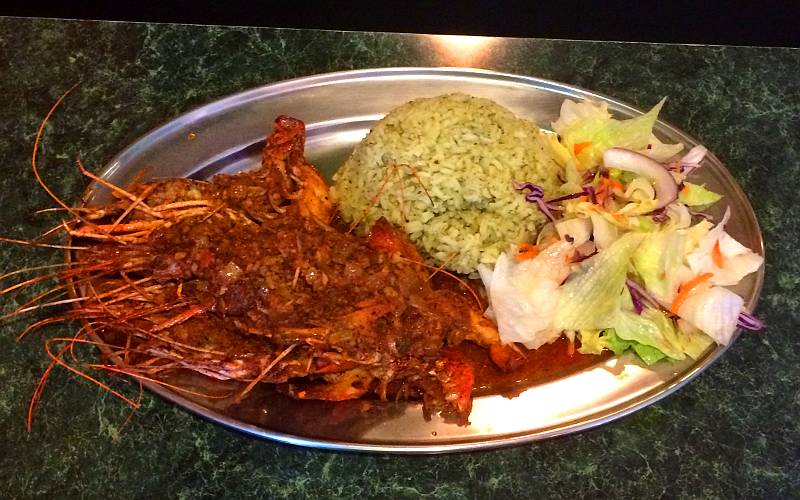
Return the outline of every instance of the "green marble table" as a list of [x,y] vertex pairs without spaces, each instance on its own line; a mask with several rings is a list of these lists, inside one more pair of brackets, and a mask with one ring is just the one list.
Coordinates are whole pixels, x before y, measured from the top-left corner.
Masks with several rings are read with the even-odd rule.
[[[78,158],[91,168],[100,168],[113,154],[155,126],[195,106],[241,90],[279,80],[322,72],[370,67],[466,65],[547,78],[592,89],[646,108],[662,96],[670,96],[663,116],[703,141],[726,163],[749,194],[763,229],[767,253],[766,282],[757,312],[768,326],[764,333],[743,335],[717,363],[676,395],[614,423],[576,435],[501,450],[442,456],[359,455],[302,449],[251,438],[206,422],[145,392],[139,412],[122,428],[131,409],[95,386],[59,369],[53,372],[29,434],[25,424],[28,401],[48,360],[43,348],[43,337],[67,334],[75,325],[57,326],[16,343],[24,321],[0,322],[0,497],[71,496],[127,498],[164,497],[468,497],[613,498],[624,497],[798,498],[800,492],[800,344],[796,338],[800,305],[797,191],[800,163],[800,50],[509,39],[478,46],[429,36],[18,19],[0,20],[0,234],[17,238],[34,237],[53,220],[32,213],[53,203],[36,185],[29,164],[37,125],[51,104],[71,85],[80,82],[47,127],[40,162],[49,185],[66,200],[74,200],[85,185],[73,162]],[[0,272],[60,260],[56,252],[1,245]],[[0,310],[8,311],[18,299],[5,297]],[[113,387],[131,389],[123,381],[109,380]]]

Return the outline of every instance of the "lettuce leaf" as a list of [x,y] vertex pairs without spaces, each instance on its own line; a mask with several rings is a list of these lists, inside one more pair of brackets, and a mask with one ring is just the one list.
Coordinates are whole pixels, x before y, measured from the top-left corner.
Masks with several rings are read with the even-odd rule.
[[655,135],[651,134],[647,147],[636,152],[638,152],[651,158],[661,163],[666,162],[676,156],[683,151],[684,147],[682,143],[672,144],[666,144],[659,140]]
[[603,337],[605,345],[617,356],[621,355],[635,344],[637,342],[622,340],[613,328],[609,328],[604,331]]
[[733,292],[725,288],[717,286],[711,286],[691,293],[683,303],[678,311],[678,315],[689,323],[709,336],[718,344],[727,345],[732,337],[736,329],[739,315],[743,306],[743,299]]
[[560,294],[559,286],[569,273],[570,266],[565,259],[574,247],[566,242],[559,242],[547,247],[535,258],[519,262],[511,254],[503,253],[498,259],[493,269],[483,265],[479,266],[479,272],[487,291],[490,305],[487,315],[491,315],[497,324],[500,337],[503,343],[521,342],[529,349],[535,349],[561,335],[561,330],[552,327],[552,320]]
[[711,273],[710,285],[729,286],[736,285],[743,277],[756,271],[760,268],[764,260],[762,256],[757,254],[740,243],[723,230],[730,216],[730,210],[728,209],[719,224],[704,235],[699,241],[697,247],[686,258],[691,270],[696,274]]
[[672,320],[659,311],[651,308],[645,308],[640,315],[632,311],[620,310],[611,323],[617,336],[623,340],[636,342],[640,344],[654,348],[670,358],[678,360],[685,359],[685,354],[680,350],[675,348],[666,338],[670,335],[674,336],[674,326]]
[[632,349],[647,365],[655,363],[666,358],[666,355],[654,347],[641,344],[635,341],[625,340],[619,337],[613,328],[601,330],[583,330],[579,332],[580,342],[579,352],[583,354],[601,354],[604,349],[612,351],[615,355],[619,356]]
[[561,239],[571,242],[576,247],[588,241],[592,234],[592,224],[590,219],[586,218],[565,218],[555,222],[555,226],[558,234]]
[[666,207],[665,212],[667,216],[667,221],[661,224],[661,229],[667,230],[678,229],[688,229],[692,223],[692,216],[687,207],[681,203],[672,203]]
[[605,250],[582,262],[576,272],[572,274],[560,290],[560,295],[553,319],[553,327],[562,330],[602,329],[609,326],[609,322],[615,313],[619,310],[630,258],[644,238],[642,233],[626,233]]
[[586,330],[581,330],[577,333],[581,344],[577,351],[583,354],[592,354],[597,355],[601,354],[603,350],[607,348],[607,342],[603,335],[603,330],[596,330],[588,329]]
[[699,245],[702,240],[708,233],[713,226],[713,224],[705,219],[696,224],[685,229],[684,233],[686,234],[687,240],[686,252],[689,253],[695,250]]
[[722,196],[707,189],[706,189],[704,185],[699,185],[684,181],[684,187],[679,193],[679,201],[689,206],[705,206],[710,205],[720,200]]
[[686,321],[679,318],[677,322],[677,327],[674,331],[674,337],[669,338],[669,341],[684,352],[693,359],[698,359],[710,345],[714,344],[713,339]]
[[631,346],[636,353],[647,365],[651,365],[665,358],[666,356],[663,352],[653,347],[641,344],[636,344],[636,343]]
[[681,271],[686,253],[686,235],[678,231],[660,231],[648,234],[634,253],[632,259],[634,270],[642,278],[646,290],[663,303],[668,304],[674,299],[681,281],[682,275]]
[[708,347],[715,342],[711,338],[685,320],[680,320],[677,327],[674,321],[661,311],[651,308],[645,308],[640,315],[629,309],[630,305],[630,297],[624,292],[622,300],[622,307],[610,322],[610,327],[603,329],[587,329],[578,331],[581,342],[579,352],[586,354],[599,354],[605,349],[612,350],[617,356],[631,349],[648,365],[664,359],[683,360],[688,356],[695,360],[702,355]]
[[[608,111],[606,103],[597,103],[590,101],[575,102],[566,99],[562,105],[559,119],[552,124],[553,130],[561,136],[561,141],[568,153],[573,154],[583,169],[593,168],[601,162],[603,151],[612,147],[619,147],[635,150],[645,149],[651,140],[653,126],[664,103],[663,99],[645,114],[634,118],[623,120],[614,119]],[[575,144],[590,143],[575,154]],[[663,144],[659,144],[659,152],[663,153]]]
[[590,211],[589,216],[591,220],[593,228],[593,235],[594,241],[598,249],[602,251],[610,246],[618,239],[619,235],[618,227],[607,220],[601,215]]
[[570,161],[574,161],[573,155],[570,152],[558,139],[558,135],[555,133],[543,130],[540,131],[537,137],[540,144],[559,165],[563,166],[567,165]]
[[616,355],[621,355],[631,347],[635,342],[626,341],[619,338],[613,329],[608,328],[600,330],[580,330],[578,334],[580,341],[580,345],[578,352],[585,354],[600,354],[606,349],[610,350]]

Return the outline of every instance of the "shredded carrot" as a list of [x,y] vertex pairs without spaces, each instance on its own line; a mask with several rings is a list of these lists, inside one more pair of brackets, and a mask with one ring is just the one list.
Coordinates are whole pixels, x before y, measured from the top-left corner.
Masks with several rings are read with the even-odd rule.
[[518,247],[519,247],[519,251],[515,255],[516,261],[522,261],[530,259],[535,257],[539,254],[539,250],[537,246],[529,243],[520,243]]
[[619,223],[625,225],[629,222],[628,221],[627,217],[619,213],[615,213],[611,215],[613,216],[613,218]]
[[605,179],[605,181],[608,185],[609,187],[613,189],[617,189],[621,191],[624,191],[624,185],[620,182],[614,179]]
[[599,184],[601,189],[609,190],[616,189],[624,192],[624,185],[620,181],[606,177],[602,177]]
[[581,142],[574,144],[573,149],[574,153],[576,156],[580,154],[584,149],[592,145],[592,142],[588,141],[586,142]]
[[598,204],[603,205],[607,199],[613,196],[613,190],[617,189],[620,191],[624,191],[624,186],[619,181],[603,177],[600,180],[596,193],[596,197]]
[[605,202],[609,195],[608,191],[604,184],[601,184],[599,189],[596,190],[595,197],[597,201],[597,205],[601,207],[605,204]]
[[713,277],[713,273],[703,273],[688,281],[680,285],[677,296],[675,298],[670,308],[670,313],[677,315],[680,308],[683,303],[688,297],[692,290],[702,283]]
[[722,268],[724,264],[723,256],[720,249],[720,244],[718,239],[714,245],[712,252],[712,259],[714,263],[718,268]]

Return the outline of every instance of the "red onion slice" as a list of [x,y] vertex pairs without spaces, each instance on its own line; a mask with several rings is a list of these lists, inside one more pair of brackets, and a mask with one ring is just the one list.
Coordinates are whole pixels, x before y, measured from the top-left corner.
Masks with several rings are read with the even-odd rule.
[[682,157],[679,163],[680,172],[684,174],[684,177],[688,176],[692,171],[699,167],[708,152],[707,148],[701,145],[696,145],[687,154]]
[[671,173],[655,160],[634,151],[621,148],[610,148],[604,152],[603,159],[604,165],[609,168],[616,168],[640,175],[652,182],[656,193],[656,209],[663,208],[677,199],[678,195],[678,187]]

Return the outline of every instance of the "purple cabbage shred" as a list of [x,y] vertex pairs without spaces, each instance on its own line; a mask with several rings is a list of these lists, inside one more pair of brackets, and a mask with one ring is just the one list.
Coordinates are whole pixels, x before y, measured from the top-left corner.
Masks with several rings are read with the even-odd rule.
[[553,199],[547,201],[548,204],[556,203],[573,199],[578,198],[582,196],[589,196],[593,194],[593,188],[590,186],[584,187],[581,191],[562,196],[557,198]]
[[515,189],[522,192],[527,191],[524,195],[527,202],[537,204],[540,210],[551,222],[555,222],[555,218],[551,211],[551,208],[555,209],[557,207],[550,207],[544,200],[544,191],[542,187],[529,182],[515,182],[514,185]]
[[737,326],[743,329],[754,331],[758,331],[764,329],[764,323],[757,318],[753,315],[747,312],[742,311],[738,317]]
[[626,281],[626,285],[631,295],[634,307],[637,313],[641,313],[645,305],[661,311],[661,305],[640,285],[635,281],[629,278]]
[[626,283],[631,296],[632,302],[635,310],[637,314],[641,314],[644,308],[644,303],[636,288],[631,287],[630,284]]
[[586,194],[590,197],[593,204],[597,204],[596,198],[594,186],[593,187],[590,183],[589,185],[583,186],[583,189]]

